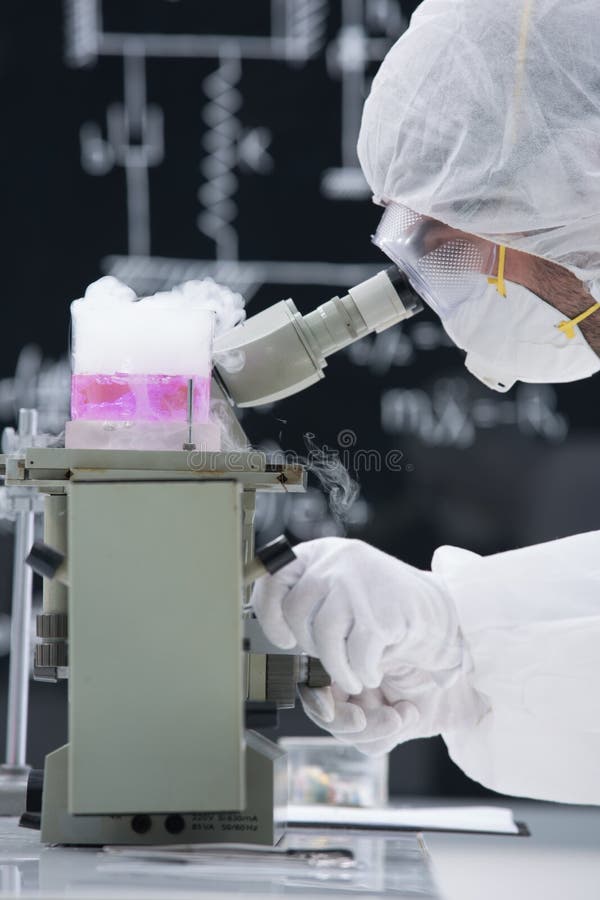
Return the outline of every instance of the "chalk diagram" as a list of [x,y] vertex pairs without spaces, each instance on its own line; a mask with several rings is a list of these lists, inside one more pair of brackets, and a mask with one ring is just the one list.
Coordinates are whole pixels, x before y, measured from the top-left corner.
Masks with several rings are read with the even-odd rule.
[[[239,222],[241,206],[240,183],[247,175],[266,180],[277,171],[267,99],[261,123],[247,128],[243,120],[246,71],[255,60],[277,72],[290,69],[300,79],[311,61],[322,59],[323,76],[332,80],[339,103],[339,136],[320,178],[318,202],[343,210],[349,201],[366,202],[370,194],[357,162],[355,149],[363,98],[377,64],[407,25],[399,0],[255,0],[251,12],[263,33],[236,33],[236,15],[226,25],[227,33],[156,33],[137,29],[121,31],[103,26],[119,8],[117,0],[63,0],[64,62],[75,72],[90,68],[103,78],[103,65],[118,71],[123,86],[95,118],[86,118],[78,128],[82,170],[99,181],[115,169],[123,172],[122,208],[126,215],[126,242],[121,253],[104,258],[102,269],[120,278],[141,293],[150,293],[191,278],[210,276],[233,287],[250,300],[263,285],[334,287],[360,282],[382,266],[368,263],[333,263],[322,260],[251,259],[244,256],[244,236]],[[401,443],[405,434],[415,436],[425,447],[472,446],[480,430],[502,427],[516,428],[521,434],[560,443],[566,437],[568,422],[556,406],[556,396],[551,387],[529,387],[509,397],[472,401],[465,375],[431,382],[428,391],[392,387],[385,382],[394,371],[408,368],[418,357],[448,345],[448,339],[439,323],[418,320],[360,341],[345,352],[348,361],[374,379],[381,379],[380,422],[382,436]],[[167,153],[165,134],[171,109],[155,101],[147,69],[157,59],[169,67],[180,61],[198,68],[201,76],[195,108],[202,121],[201,144],[190,190],[196,191],[194,230],[203,237],[204,258],[185,259],[162,255],[153,234],[150,173],[164,164]],[[13,376],[0,379],[0,420],[9,423],[20,405],[38,407],[41,428],[56,434],[69,414],[69,360],[46,360],[39,347],[24,346]],[[194,12],[201,0],[149,0],[134,7],[144,12],[168,8]],[[310,531],[310,503],[303,500],[294,513]],[[245,6],[210,4],[211,8],[245,10]],[[315,492],[314,503],[323,501]]]
[[[103,0],[65,0],[65,57],[69,66],[78,68],[98,66],[108,56],[122,61],[123,97],[108,104],[105,122],[86,121],[80,128],[81,160],[84,171],[99,177],[120,166],[125,173],[127,221],[127,252],[104,259],[104,269],[143,292],[168,287],[189,278],[210,276],[241,291],[248,300],[264,284],[337,286],[359,282],[379,269],[372,264],[338,264],[319,261],[245,260],[240,253],[241,236],[237,226],[239,169],[267,178],[277,162],[270,153],[271,133],[268,124],[246,130],[241,119],[245,62],[260,60],[276,66],[289,66],[298,69],[322,54],[330,77],[339,82],[341,134],[338,160],[322,173],[320,194],[328,200],[366,200],[370,193],[359,167],[355,148],[369,72],[408,25],[397,0],[269,0],[259,0],[256,11],[267,5],[271,29],[266,34],[178,34],[106,31],[103,27]],[[198,166],[202,180],[198,190],[197,229],[212,242],[215,257],[196,260],[169,258],[153,252],[149,172],[165,160],[165,111],[148,97],[147,63],[158,59],[212,61],[215,66],[202,81],[203,156]],[[329,19],[333,6],[339,7],[340,27],[332,40]],[[185,0],[161,0],[174,6]]]

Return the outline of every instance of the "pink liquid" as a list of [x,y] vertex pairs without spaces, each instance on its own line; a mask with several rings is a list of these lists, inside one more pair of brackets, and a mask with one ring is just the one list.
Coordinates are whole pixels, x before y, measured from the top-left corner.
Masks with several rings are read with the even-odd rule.
[[[72,376],[71,395],[71,419],[117,421],[187,421],[188,378],[182,375],[138,374],[115,373],[111,375],[101,374],[76,374]],[[210,378],[193,376],[193,422],[198,423],[208,422],[210,393]]]

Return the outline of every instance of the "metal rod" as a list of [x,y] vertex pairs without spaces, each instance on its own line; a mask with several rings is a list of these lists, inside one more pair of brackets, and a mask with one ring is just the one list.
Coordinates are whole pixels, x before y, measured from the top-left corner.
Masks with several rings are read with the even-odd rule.
[[[26,749],[30,668],[32,587],[33,571],[24,563],[34,541],[34,525],[35,517],[32,500],[26,499],[26,509],[16,511],[15,518],[10,653],[6,748],[6,766],[26,770]],[[37,434],[37,414],[35,410],[22,409],[19,413],[18,431],[20,438]]]
[[13,577],[8,704],[6,750],[6,765],[13,767],[25,767],[30,666],[32,582],[33,572],[24,562],[31,548],[34,537],[34,511],[16,513],[13,564],[14,568]]
[[191,377],[188,381],[187,404],[188,437],[188,441],[191,445],[192,441],[193,408],[193,395],[194,385],[193,380]]
[[188,436],[188,440],[183,445],[183,449],[187,451],[196,450],[196,446],[192,439],[193,435],[193,408],[194,386],[194,382],[193,378],[189,378],[187,385],[187,414]]

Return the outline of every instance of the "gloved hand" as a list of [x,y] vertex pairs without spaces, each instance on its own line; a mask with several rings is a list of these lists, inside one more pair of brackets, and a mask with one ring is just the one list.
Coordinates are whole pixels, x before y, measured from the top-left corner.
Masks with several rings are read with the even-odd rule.
[[468,684],[469,657],[462,639],[454,606],[439,579],[432,573],[416,569],[359,541],[326,537],[296,546],[297,559],[273,576],[262,577],[254,587],[253,608],[266,635],[276,645],[284,649],[294,648],[320,659],[332,679],[332,688],[301,689],[302,702],[310,718],[342,741],[351,743],[367,754],[386,753],[400,741],[427,736],[476,723],[487,711],[486,700]]

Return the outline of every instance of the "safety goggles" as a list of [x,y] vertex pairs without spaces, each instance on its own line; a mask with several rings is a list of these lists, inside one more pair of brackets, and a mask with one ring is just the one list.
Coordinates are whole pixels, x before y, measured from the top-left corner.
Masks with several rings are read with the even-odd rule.
[[442,222],[420,214],[398,203],[391,203],[386,208],[372,240],[405,274],[416,292],[444,319],[450,318],[459,305],[482,293],[482,276],[488,276],[488,282],[496,284],[499,293],[504,295],[503,269],[505,248],[479,237],[454,229]]

